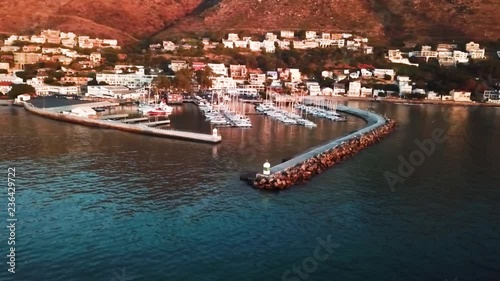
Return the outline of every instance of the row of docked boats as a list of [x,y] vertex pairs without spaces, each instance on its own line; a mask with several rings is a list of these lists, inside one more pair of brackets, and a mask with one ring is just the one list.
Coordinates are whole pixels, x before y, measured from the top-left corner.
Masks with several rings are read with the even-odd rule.
[[252,127],[251,121],[248,117],[243,114],[238,113],[237,111],[231,110],[231,107],[221,104],[214,105],[206,100],[198,96],[196,96],[198,103],[199,108],[206,118],[206,121],[208,121],[212,124],[221,126],[244,127]]
[[154,104],[143,103],[139,104],[137,111],[140,112],[144,115],[153,116],[164,116],[169,114],[173,112],[173,107],[172,107],[168,105],[163,101],[158,104],[152,103]]
[[258,113],[264,114],[285,124],[296,125],[300,125],[308,127],[316,127],[317,125],[313,122],[309,120],[304,118],[300,115],[275,106],[276,105],[268,103],[264,103],[259,105],[255,108]]
[[329,109],[326,107],[322,108],[322,107],[303,105],[305,104],[298,104],[294,107],[296,108],[307,114],[311,114],[312,116],[324,118],[337,122],[343,122],[347,121],[346,117],[343,116],[337,113],[335,109]]

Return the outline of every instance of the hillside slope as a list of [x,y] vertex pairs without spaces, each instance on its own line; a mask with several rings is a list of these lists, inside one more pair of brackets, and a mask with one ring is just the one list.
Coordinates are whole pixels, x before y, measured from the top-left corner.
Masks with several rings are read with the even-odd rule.
[[101,0],[97,1],[83,0],[47,0],[43,1],[33,0],[20,0],[16,1],[0,0],[0,32],[6,33],[17,32],[32,32],[42,28],[57,28],[68,31],[97,36],[118,38],[122,40],[128,41],[149,36],[174,21],[192,12],[204,0]]
[[465,37],[475,39],[485,39],[496,40],[500,38],[500,17],[496,16],[500,8],[500,1],[496,0],[147,0],[102,0],[98,1],[82,0],[16,0],[0,0],[0,32],[8,33],[19,32],[32,32],[42,28],[58,28],[62,30],[103,37],[112,37],[131,42],[154,35],[158,39],[163,39],[173,32],[189,32],[242,30],[261,31],[285,29],[306,29],[362,32],[382,39],[423,37],[440,39]]
[[170,32],[201,30],[274,30],[287,28],[296,30],[309,28],[320,30],[363,32],[374,37],[407,39],[418,37],[435,39],[458,38],[465,37],[477,40],[481,39],[496,40],[500,38],[500,17],[495,16],[500,9],[500,1],[494,0],[249,0],[222,0],[219,4],[198,14],[185,17],[163,32],[158,33],[158,39]]

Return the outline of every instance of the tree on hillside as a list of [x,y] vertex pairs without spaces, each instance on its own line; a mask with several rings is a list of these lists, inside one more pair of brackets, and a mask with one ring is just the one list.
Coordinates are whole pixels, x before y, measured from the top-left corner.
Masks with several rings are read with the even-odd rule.
[[191,69],[185,68],[181,69],[175,73],[174,81],[174,85],[177,89],[185,91],[190,91],[192,88],[192,80],[193,74]]
[[14,99],[18,96],[22,94],[35,94],[36,92],[36,90],[31,85],[25,84],[14,84],[13,83],[12,88],[7,94],[10,99]]
[[158,76],[154,78],[152,83],[157,89],[161,89],[165,90],[170,89],[173,85],[173,83],[171,79],[165,76]]
[[212,81],[211,77],[215,76],[214,75],[213,71],[209,66],[205,66],[205,68],[201,70],[196,71],[195,74],[197,83],[199,84],[202,89],[207,89],[211,87],[212,85]]

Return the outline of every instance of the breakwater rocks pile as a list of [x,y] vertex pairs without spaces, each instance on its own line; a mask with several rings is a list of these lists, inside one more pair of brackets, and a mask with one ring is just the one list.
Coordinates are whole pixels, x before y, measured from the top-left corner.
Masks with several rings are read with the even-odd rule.
[[320,174],[328,168],[346,159],[351,157],[363,149],[371,145],[376,143],[396,129],[396,122],[388,119],[385,124],[373,130],[342,143],[332,149],[328,150],[292,167],[276,173],[266,176],[259,174],[253,181],[253,186],[258,189],[275,190],[282,190],[291,187],[292,185],[304,183],[311,179],[314,176]]

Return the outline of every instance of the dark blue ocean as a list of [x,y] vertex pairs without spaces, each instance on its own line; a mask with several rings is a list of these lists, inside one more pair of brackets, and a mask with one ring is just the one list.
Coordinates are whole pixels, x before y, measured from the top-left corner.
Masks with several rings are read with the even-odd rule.
[[[394,134],[305,184],[280,192],[257,191],[238,179],[241,172],[260,170],[267,158],[273,165],[288,157],[364,126],[363,121],[351,116],[346,124],[311,118],[319,123],[318,128],[287,126],[259,115],[250,115],[254,125],[251,129],[220,129],[224,141],[217,146],[158,138],[68,124],[35,116],[20,108],[0,107],[0,176],[3,183],[0,250],[2,258],[0,280],[53,281],[95,281],[258,280],[340,280],[345,281],[378,280],[382,281],[467,280],[475,281],[500,280],[500,109],[356,102],[348,102],[352,106],[374,110],[398,121],[399,127]],[[8,272],[7,172],[8,167],[15,167],[16,189],[15,274]],[[210,126],[193,105],[178,106],[171,118],[173,128],[210,132]],[[401,162],[419,149],[415,141],[430,140],[435,129],[444,131],[444,143],[434,143],[436,149],[403,177],[397,170]],[[388,171],[401,177],[402,181],[392,185],[384,178]]]

